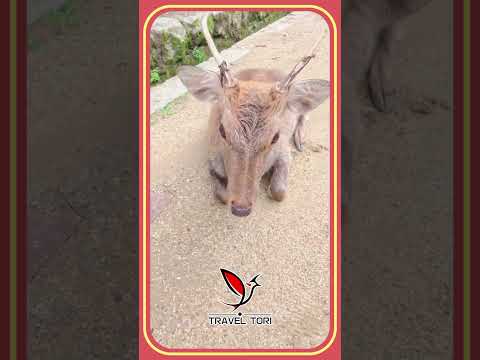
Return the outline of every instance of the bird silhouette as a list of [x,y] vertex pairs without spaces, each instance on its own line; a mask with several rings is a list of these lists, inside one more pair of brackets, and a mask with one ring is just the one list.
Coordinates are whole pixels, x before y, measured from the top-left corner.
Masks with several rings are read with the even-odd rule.
[[253,295],[255,287],[262,286],[256,282],[256,280],[260,274],[253,277],[246,285],[251,288],[251,290],[246,298],[246,290],[245,286],[243,282],[237,275],[230,271],[225,269],[220,269],[223,277],[228,287],[235,295],[240,296],[240,300],[237,304],[224,303],[227,305],[232,306],[234,311],[240,306],[245,304],[249,302]]

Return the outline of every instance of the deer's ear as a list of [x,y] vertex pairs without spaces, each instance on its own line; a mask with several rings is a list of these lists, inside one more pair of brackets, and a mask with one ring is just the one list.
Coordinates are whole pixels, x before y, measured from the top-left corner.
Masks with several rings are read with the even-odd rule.
[[330,89],[330,85],[329,81],[323,80],[307,80],[293,83],[288,90],[288,94],[287,105],[291,111],[301,114],[304,114],[315,109],[319,105],[329,97]]
[[188,90],[194,97],[201,101],[211,101],[209,102],[217,101],[223,93],[219,77],[216,73],[204,70],[194,66],[180,66],[177,72],[177,75]]

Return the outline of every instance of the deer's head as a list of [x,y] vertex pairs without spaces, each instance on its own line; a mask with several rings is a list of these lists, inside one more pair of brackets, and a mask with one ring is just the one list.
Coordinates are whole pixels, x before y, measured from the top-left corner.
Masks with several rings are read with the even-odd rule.
[[204,17],[204,34],[220,67],[220,74],[191,66],[182,66],[178,71],[178,76],[191,94],[199,100],[218,104],[222,110],[218,128],[218,135],[224,144],[224,165],[228,177],[227,190],[228,201],[235,215],[244,216],[249,214],[255,201],[258,186],[265,169],[265,161],[274,148],[280,146],[287,146],[289,140],[286,133],[281,131],[290,119],[305,114],[314,109],[329,96],[329,82],[325,80],[309,80],[292,82],[292,71],[285,79],[275,82],[249,80],[245,81],[236,79],[229,71],[224,60],[220,58],[206,27],[206,17]]

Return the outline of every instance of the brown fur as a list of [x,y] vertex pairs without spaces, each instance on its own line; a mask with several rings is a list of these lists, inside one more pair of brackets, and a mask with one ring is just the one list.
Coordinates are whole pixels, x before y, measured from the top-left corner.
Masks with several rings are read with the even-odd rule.
[[[213,105],[211,113],[210,130],[213,153],[220,151],[223,155],[223,161],[224,171],[229,175],[227,203],[243,208],[250,208],[255,200],[259,180],[273,165],[265,164],[267,156],[272,147],[271,142],[276,133],[280,131],[280,119],[285,107],[285,96],[274,89],[274,84],[283,79],[285,75],[281,71],[272,70],[248,69],[235,74],[238,83],[236,87],[225,91],[225,103]],[[226,130],[227,140],[232,150],[223,146],[224,142],[218,131],[221,122]],[[281,202],[285,197],[286,188],[272,193],[272,198]],[[217,197],[225,200],[225,188],[216,188]],[[281,145],[277,145],[280,149],[287,149],[288,140],[282,139]],[[282,150],[284,158],[290,155]],[[233,116],[219,116],[225,114],[236,114]]]
[[241,147],[247,147],[256,152],[260,151],[267,141],[266,137],[270,136],[276,114],[280,114],[284,105],[283,96],[271,88],[271,84],[251,80],[249,81],[240,81],[238,85],[238,89],[227,95],[227,99],[228,105],[232,113],[237,114],[230,119],[229,127],[232,134],[232,141],[241,152]]
[[[223,202],[231,205],[233,213],[242,216],[248,215],[255,201],[258,187],[261,177],[271,170],[270,190],[273,199],[281,201],[285,198],[290,157],[289,141],[294,138],[296,144],[301,142],[304,114],[300,114],[297,109],[302,108],[299,104],[315,104],[305,111],[313,109],[323,100],[322,96],[316,95],[326,88],[328,83],[317,80],[301,83],[293,92],[293,100],[290,100],[290,88],[282,91],[278,90],[277,83],[282,81],[286,76],[281,71],[273,70],[251,69],[241,71],[232,77],[236,80],[223,89],[216,75],[193,68],[185,68],[178,74],[186,86],[198,99],[212,102],[209,124],[209,160],[210,172],[213,176],[216,196]],[[294,110],[290,109],[288,101],[294,101]]]

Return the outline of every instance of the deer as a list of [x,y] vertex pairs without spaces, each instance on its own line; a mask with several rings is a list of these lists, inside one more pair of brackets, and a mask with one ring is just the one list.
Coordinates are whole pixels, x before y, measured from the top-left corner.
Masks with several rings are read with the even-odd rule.
[[262,177],[268,178],[269,182],[268,190],[271,198],[279,203],[285,199],[287,190],[289,167],[291,160],[290,150],[292,143],[298,151],[303,151],[304,135],[304,125],[308,114],[326,100],[330,94],[330,82],[323,79],[314,79],[298,81],[293,80],[315,55],[319,39],[312,49],[288,74],[278,69],[250,68],[233,73],[225,60],[219,53],[209,32],[207,24],[208,13],[201,18],[202,31],[208,46],[221,72],[204,70],[194,66],[180,66],[177,71],[177,75],[189,92],[197,100],[210,103],[210,112],[208,122],[208,169],[214,184],[214,194],[223,203],[228,206],[232,214],[239,217],[244,217],[250,214],[254,205]]

